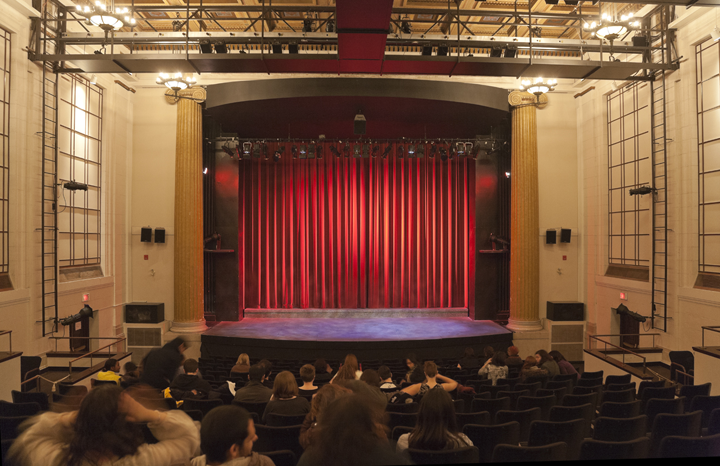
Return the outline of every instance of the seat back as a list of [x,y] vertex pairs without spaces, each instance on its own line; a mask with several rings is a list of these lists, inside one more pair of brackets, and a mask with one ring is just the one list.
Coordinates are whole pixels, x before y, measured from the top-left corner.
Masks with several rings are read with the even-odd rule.
[[0,400],[0,416],[7,417],[28,416],[32,416],[40,412],[40,406],[37,402],[17,403],[12,403]]
[[708,383],[700,385],[683,385],[680,389],[679,396],[683,396],[686,397],[688,406],[692,401],[695,396],[709,396],[711,391],[711,383]]
[[484,412],[466,413],[456,413],[456,419],[458,428],[461,429],[467,424],[482,425],[491,425],[491,417],[489,412],[485,411]]
[[694,354],[690,351],[670,351],[669,356],[671,363],[671,367],[670,380],[685,383],[684,379],[686,376],[677,373],[678,369],[683,372],[692,374],[694,370]]
[[242,407],[251,413],[256,413],[261,420],[267,405],[267,402],[259,403],[254,403],[238,401],[233,401],[232,404],[236,406]]
[[580,379],[595,379],[599,378],[602,379],[604,373],[601,369],[600,371],[590,372],[584,372],[580,375]]
[[537,407],[541,409],[541,420],[548,420],[551,408],[558,402],[554,395],[549,396],[540,397],[524,396],[519,397],[517,403],[517,410],[525,410]]
[[575,386],[576,388],[579,387],[589,387],[602,386],[603,382],[601,377],[597,377],[599,378],[580,378],[577,382]]
[[260,425],[256,425],[256,434],[258,439],[254,445],[253,449],[261,453],[278,451],[283,450],[291,450],[297,458],[302,454],[303,450],[299,442],[300,432],[302,425],[290,426],[280,426],[280,427]]
[[512,421],[507,423],[492,425],[477,425],[469,424],[464,426],[462,430],[464,434],[468,437],[479,450],[480,458],[480,463],[489,463],[492,459],[493,452],[496,445],[505,444],[518,445],[520,436],[520,424],[516,421]]
[[605,386],[605,391],[621,391],[631,389],[636,393],[637,393],[637,389],[636,384],[635,382],[629,382],[631,383],[619,384],[609,384]]
[[583,405],[589,403],[594,407],[597,405],[597,394],[593,392],[593,393],[573,395],[569,394],[564,396],[562,402],[562,406],[576,406]]
[[[707,434],[712,435],[720,433],[720,409],[714,409],[709,416],[709,420],[707,426]],[[703,411],[703,419],[705,418],[705,414]]]
[[646,388],[654,387],[658,388],[666,386],[664,380],[654,381],[643,380],[640,383],[637,390],[637,399],[641,399],[643,393]]
[[542,389],[542,384],[539,380],[534,382],[524,383],[519,383],[515,385],[515,391],[529,390],[529,393],[527,396],[535,396],[538,390]]
[[716,409],[720,409],[720,396],[712,396],[696,395],[690,403],[688,411],[692,412],[693,411],[699,410],[703,411],[702,424],[702,428],[709,428],[710,414]]
[[617,442],[621,441],[632,440],[642,437],[646,435],[647,418],[644,414],[636,417],[624,419],[620,418],[598,417],[595,421],[595,425],[593,435],[593,439],[597,440]]
[[667,414],[663,413],[656,416],[652,426],[650,455],[656,458],[660,451],[660,446],[662,439],[668,436],[699,437],[701,433],[702,410],[683,414]]
[[49,401],[47,393],[37,392],[23,392],[12,390],[11,394],[12,396],[13,403],[21,403],[34,402],[39,404],[41,408],[41,411],[45,411],[49,409]]
[[560,422],[581,419],[584,421],[583,433],[584,437],[590,437],[592,433],[592,423],[595,418],[595,407],[589,403],[583,405],[566,407],[567,406],[555,406],[551,407],[548,420],[554,422]]
[[411,433],[414,429],[414,427],[402,426],[396,426],[391,430],[391,434],[392,438],[396,443],[398,440],[402,435]]
[[32,416],[14,416],[6,417],[2,416],[4,417],[0,417],[0,439],[4,440],[13,439],[17,438],[19,434],[18,428],[23,422]]
[[497,412],[495,423],[497,424],[501,424],[513,421],[516,421],[520,423],[520,442],[527,442],[529,436],[531,423],[534,421],[541,420],[541,412],[540,408],[532,408],[530,409],[521,411],[503,410]]
[[414,427],[417,422],[417,413],[402,413],[388,412],[387,415],[388,422],[388,426],[392,432],[393,427],[399,426]]
[[603,417],[620,418],[630,418],[639,416],[641,413],[642,403],[639,399],[634,401],[622,403],[614,402],[604,402],[600,407],[599,412],[599,416]]
[[550,389],[539,389],[535,395],[536,397],[555,396],[556,400],[556,404],[561,402],[562,398],[567,394],[567,390],[564,386],[560,388]]
[[510,388],[510,390],[515,390],[515,385],[522,382],[522,379],[519,377],[510,377],[506,378],[498,378],[496,382],[496,385],[508,385]]
[[711,436],[699,437],[667,436],[661,440],[660,446],[659,457],[664,458],[677,458],[700,457],[707,458],[720,456],[720,434],[710,435]]
[[302,425],[306,417],[306,414],[296,415],[288,415],[273,413],[268,413],[265,420],[265,425],[270,426],[289,426]]
[[646,403],[650,398],[663,399],[674,399],[676,391],[676,387],[675,385],[667,387],[646,387],[643,391],[639,398]]
[[501,391],[497,393],[497,398],[502,398],[506,397],[510,398],[511,410],[515,410],[517,405],[517,401],[519,397],[524,396],[529,396],[530,392],[529,390],[522,390],[518,391]]
[[567,454],[567,444],[562,442],[552,444],[543,446],[531,447],[526,447],[502,444],[496,446],[493,453],[492,463],[502,463],[509,462],[514,463],[563,461]]
[[412,461],[416,464],[429,464],[433,465],[442,464],[461,464],[478,463],[480,458],[478,447],[472,446],[465,447],[451,450],[431,451],[432,450],[421,450],[408,448],[408,453]]
[[624,384],[631,383],[631,374],[625,374],[623,375],[608,375],[606,376],[604,385],[606,386],[612,384]]
[[648,426],[647,431],[649,432],[652,428],[655,417],[659,414],[684,414],[685,397],[681,397],[673,399],[659,399],[653,398],[648,400],[646,404],[644,413],[648,418]]
[[616,391],[606,391],[602,393],[602,397],[601,404],[606,402],[623,403],[631,402],[635,401],[635,390],[631,388],[626,390]]
[[573,373],[575,374],[560,374],[553,376],[551,381],[570,381],[572,386],[567,389],[570,391],[577,381],[579,376],[577,373]]
[[491,423],[495,422],[496,413],[501,410],[510,410],[511,402],[509,396],[504,398],[484,399],[477,398],[473,399],[471,406],[471,412],[479,412],[486,411],[490,413]]
[[648,457],[650,446],[650,439],[647,437],[641,437],[633,440],[613,442],[590,439],[586,439],[581,443],[580,461],[591,460],[639,459],[643,459]]
[[419,409],[419,403],[415,402],[409,403],[396,403],[398,404],[390,403],[386,404],[386,412],[409,413],[417,413]]
[[535,421],[531,424],[528,442],[528,447],[542,446],[564,441],[567,445],[566,460],[574,461],[578,459],[580,454],[580,447],[584,437],[584,419],[577,419],[575,420],[558,422],[544,421]]
[[185,411],[190,410],[199,410],[203,412],[203,416],[207,414],[211,410],[216,407],[222,406],[223,402],[221,399],[207,400],[189,399],[185,399],[182,407]]
[[553,379],[546,383],[545,389],[551,389],[566,388],[567,393],[571,393],[574,386],[575,386],[574,382],[570,379],[562,380],[557,380]]

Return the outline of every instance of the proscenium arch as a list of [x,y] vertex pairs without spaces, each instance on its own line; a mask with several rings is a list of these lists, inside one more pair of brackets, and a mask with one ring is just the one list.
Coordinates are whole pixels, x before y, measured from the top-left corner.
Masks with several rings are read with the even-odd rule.
[[207,86],[206,109],[225,105],[262,100],[307,97],[352,96],[365,97],[386,97],[433,100],[475,105],[506,112],[510,111],[507,98],[508,92],[504,89],[476,84],[446,82],[442,81],[378,78],[351,78],[330,77],[326,78],[284,78],[224,83]]

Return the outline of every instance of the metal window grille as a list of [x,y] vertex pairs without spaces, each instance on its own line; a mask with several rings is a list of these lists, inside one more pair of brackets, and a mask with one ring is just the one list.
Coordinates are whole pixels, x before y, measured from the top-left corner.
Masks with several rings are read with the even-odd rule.
[[58,117],[59,121],[57,174],[59,183],[63,184],[67,181],[74,181],[87,184],[87,191],[71,191],[58,186],[58,258],[60,267],[95,265],[99,265],[101,260],[101,186],[103,90],[83,77],[71,74],[60,76],[58,89],[59,99]]
[[0,27],[0,156],[0,273],[9,273],[9,184],[10,176],[9,171],[10,167],[9,160],[10,156],[9,145],[10,95],[11,36],[9,32]]
[[648,267],[652,250],[651,239],[652,220],[651,215],[651,195],[630,195],[630,189],[651,184],[652,177],[651,156],[651,118],[650,109],[651,89],[647,83],[633,83],[617,90],[607,96],[608,172],[608,234],[609,246],[608,251],[610,264],[619,265]]
[[698,214],[699,224],[698,234],[699,246],[699,271],[706,273],[720,273],[720,43],[709,40],[696,46],[696,73],[698,136],[698,198],[699,210]]

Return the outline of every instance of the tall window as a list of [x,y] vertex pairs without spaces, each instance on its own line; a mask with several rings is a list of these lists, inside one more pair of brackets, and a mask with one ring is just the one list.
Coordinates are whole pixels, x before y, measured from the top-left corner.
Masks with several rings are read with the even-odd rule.
[[629,189],[651,184],[652,178],[651,166],[650,85],[646,83],[634,83],[612,92],[607,98],[609,189],[609,265],[649,267],[651,251],[651,196],[630,195]]
[[59,183],[71,181],[87,184],[87,190],[70,190],[58,187],[58,258],[60,267],[99,265],[101,258],[101,175],[102,147],[101,141],[102,127],[103,90],[82,77],[75,75],[60,75],[59,80],[59,99],[58,114],[59,122],[57,174]]
[[698,187],[699,203],[699,272],[720,274],[720,43],[710,40],[696,46],[698,129],[699,156],[698,161],[699,183]]
[[[9,271],[9,159],[10,155],[9,148],[10,92],[11,34],[0,27],[0,158],[0,275],[7,275]],[[10,282],[6,279],[0,278],[0,289],[8,288]]]

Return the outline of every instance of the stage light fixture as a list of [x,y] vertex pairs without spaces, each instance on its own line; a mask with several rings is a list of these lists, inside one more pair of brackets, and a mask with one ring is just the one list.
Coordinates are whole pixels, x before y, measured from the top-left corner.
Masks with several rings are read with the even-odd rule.
[[291,147],[292,158],[295,159],[299,158],[298,157],[298,148],[294,143]]
[[372,158],[376,158],[379,152],[379,147],[377,144],[373,146],[372,151]]
[[64,189],[65,188],[71,191],[75,191],[79,190],[86,191],[88,190],[88,185],[83,183],[81,183],[74,181],[68,181],[63,184]]
[[648,186],[642,186],[642,187],[630,189],[629,192],[630,195],[644,195],[649,194],[655,191],[655,188]]
[[85,304],[78,314],[73,315],[67,317],[60,320],[60,324],[64,326],[71,325],[77,322],[80,322],[84,317],[88,317],[93,318],[93,309],[89,305]]
[[330,19],[326,22],[325,31],[327,33],[331,33],[335,32],[335,24],[334,20]]
[[412,30],[411,25],[409,21],[409,17],[405,16],[402,20],[400,30],[405,34],[411,34]]
[[490,52],[490,57],[493,58],[498,58],[502,57],[503,51],[501,47],[492,47],[491,51]]
[[315,146],[314,142],[312,142],[308,145],[307,154],[307,158],[310,159],[314,159],[315,157]]
[[425,148],[424,144],[418,144],[416,151],[416,154],[418,158],[420,158],[424,157]]
[[447,56],[449,51],[449,47],[446,45],[439,45],[437,49],[437,56]]
[[285,149],[284,146],[277,149],[276,150],[273,155],[273,160],[274,162],[278,162],[280,161],[282,157],[282,153],[283,153]]
[[296,43],[292,43],[288,44],[288,50],[289,54],[298,54],[299,52],[299,45]]
[[472,154],[473,152],[474,146],[473,148],[473,143],[469,142],[465,143],[465,153],[468,154]]
[[322,159],[322,145],[318,144],[317,143],[315,150],[316,158],[318,159]]
[[517,48],[513,47],[508,47],[504,52],[504,58],[515,58],[517,54]]
[[465,147],[464,143],[460,142],[457,142],[455,145],[455,150],[458,156],[460,156],[465,155]]
[[215,52],[219,54],[225,54],[229,51],[228,50],[226,42],[222,41],[216,41],[214,45]]
[[243,155],[246,156],[250,156],[252,148],[252,143],[250,142],[243,142],[242,146],[243,148]]
[[222,150],[231,158],[234,156],[233,152],[227,143],[227,142],[222,146]]
[[361,148],[359,144],[355,144],[353,148],[353,155],[355,158],[359,158],[361,155]]
[[408,152],[408,157],[414,157],[416,152],[416,150],[415,145],[411,145],[408,145],[407,154]]
[[336,147],[335,145],[331,145],[330,148],[331,153],[336,157],[340,157],[340,153]]
[[283,52],[282,44],[278,43],[273,43],[271,46],[271,47],[273,54],[282,54]]
[[351,144],[347,143],[343,146],[343,152],[345,156],[346,157],[350,157],[350,152],[351,150],[350,145]]
[[440,157],[442,161],[446,161],[448,158],[448,154],[446,149],[444,146],[440,146],[439,150],[440,154]]
[[302,32],[305,33],[313,32],[312,30],[314,21],[310,18],[303,20],[303,25]]
[[422,48],[422,52],[421,52],[423,56],[430,56],[432,55],[433,47],[429,45],[424,45]]
[[430,158],[434,158],[437,152],[437,148],[435,144],[432,144],[430,150],[429,156]]
[[401,144],[399,144],[397,148],[397,157],[399,158],[403,158],[404,156],[405,149],[403,145]]
[[392,150],[392,144],[388,144],[383,152],[381,157],[384,159],[386,159],[391,152]]
[[201,53],[206,54],[212,53],[213,51],[212,45],[209,40],[201,40],[199,43],[199,48],[200,46]]
[[268,148],[267,144],[263,143],[262,144],[262,150],[263,156],[266,161],[268,160]]
[[301,144],[299,147],[299,158],[302,159],[306,159],[307,157],[307,148],[305,144]]
[[261,156],[261,150],[259,142],[258,142],[253,145],[252,155],[256,158],[260,158]]

